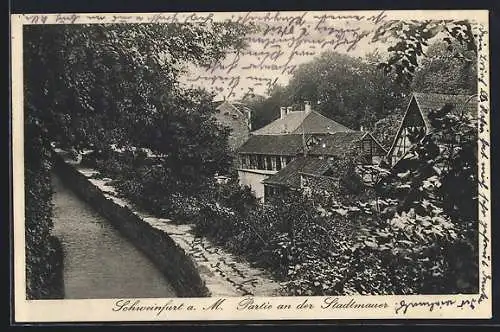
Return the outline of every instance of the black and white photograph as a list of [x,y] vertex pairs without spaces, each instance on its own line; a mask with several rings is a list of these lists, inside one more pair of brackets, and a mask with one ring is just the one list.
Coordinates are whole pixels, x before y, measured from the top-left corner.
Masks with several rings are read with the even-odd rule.
[[301,319],[491,317],[490,156],[488,12],[483,10],[427,11],[371,11],[115,13],[99,14],[29,14],[12,16],[13,71],[13,126],[14,223],[16,314],[21,321]]

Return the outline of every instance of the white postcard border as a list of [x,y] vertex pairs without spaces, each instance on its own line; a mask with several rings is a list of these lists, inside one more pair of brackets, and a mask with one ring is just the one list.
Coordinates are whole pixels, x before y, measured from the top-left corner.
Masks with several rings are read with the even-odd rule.
[[[257,320],[350,319],[396,319],[425,318],[429,319],[488,318],[492,317],[491,266],[491,229],[490,149],[490,129],[489,46],[487,30],[482,34],[478,68],[479,75],[478,88],[480,95],[479,112],[485,112],[487,130],[479,134],[480,147],[487,157],[479,156],[479,173],[485,186],[479,186],[480,201],[484,214],[480,214],[480,293],[476,295],[351,296],[331,297],[277,297],[267,298],[253,297],[255,303],[262,304],[262,309],[238,310],[238,305],[244,298],[193,298],[145,299],[65,300],[37,300],[29,301],[25,299],[24,198],[23,106],[22,27],[26,24],[117,23],[146,23],[156,17],[167,17],[173,13],[94,14],[19,14],[11,16],[12,74],[12,124],[14,221],[13,225],[14,251],[15,322],[76,322],[105,321],[146,321]],[[410,11],[387,11],[395,18],[412,18],[466,19],[472,17],[483,26],[488,30],[488,12],[484,10],[469,10],[427,11],[414,10]],[[161,311],[115,311],[119,300],[139,301],[139,305],[156,305],[165,308]],[[346,307],[333,309],[327,305],[331,300],[342,304]],[[370,308],[356,309],[352,306],[353,301],[357,304],[372,304]],[[212,13],[223,20],[233,13]],[[184,310],[168,310],[174,306],[179,306],[182,302]],[[280,305],[289,305],[290,309],[276,309]],[[197,15],[210,15],[211,13],[197,13]],[[357,12],[343,12],[343,14],[352,14]]]

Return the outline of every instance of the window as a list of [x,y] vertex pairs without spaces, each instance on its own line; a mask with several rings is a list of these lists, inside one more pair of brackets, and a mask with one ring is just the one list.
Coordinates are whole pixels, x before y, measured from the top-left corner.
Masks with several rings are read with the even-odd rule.
[[258,163],[257,156],[255,155],[250,155],[250,169],[257,169],[258,167]]
[[240,164],[242,168],[249,168],[249,156],[247,155],[240,155]]
[[422,139],[425,135],[425,129],[422,127],[415,127],[411,126],[413,127],[407,127],[406,130],[407,139],[411,145],[416,143]]
[[264,191],[265,199],[267,199],[277,195],[279,195],[279,188],[271,186],[267,186],[267,184],[264,188]]
[[270,158],[270,156],[266,156],[265,159],[265,165],[267,170],[272,170],[271,156]]
[[369,140],[364,140],[362,143],[362,147],[363,153],[367,153],[371,154],[371,141]]
[[263,170],[261,169],[265,169],[264,164],[264,157],[262,155],[258,155],[257,158],[257,168]]
[[286,158],[287,157],[283,156],[281,158],[281,168],[284,168],[285,167],[287,163],[286,162]]
[[277,157],[276,156],[272,156],[271,159],[271,166],[272,170],[277,170],[277,159],[276,161]]
[[277,156],[276,159],[276,170],[279,171],[282,169],[282,158],[281,156]]

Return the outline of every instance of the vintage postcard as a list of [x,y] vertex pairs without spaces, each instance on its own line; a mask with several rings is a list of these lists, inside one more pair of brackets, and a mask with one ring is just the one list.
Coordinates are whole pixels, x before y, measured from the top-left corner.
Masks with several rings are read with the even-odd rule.
[[11,16],[15,322],[206,321],[222,320],[417,319],[488,318],[492,316],[491,238],[489,37],[488,10],[404,11],[374,10],[367,11],[114,13],[17,14]]

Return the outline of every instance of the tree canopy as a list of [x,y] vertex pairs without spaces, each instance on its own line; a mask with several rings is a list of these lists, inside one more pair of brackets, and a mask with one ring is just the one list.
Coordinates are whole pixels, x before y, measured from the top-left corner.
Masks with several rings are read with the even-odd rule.
[[240,26],[220,23],[209,27],[187,24],[84,25],[42,26],[25,26],[25,71],[29,116],[38,120],[40,125],[46,127],[48,136],[62,144],[71,145],[77,148],[110,144],[137,144],[146,142],[140,133],[149,128],[159,115],[166,110],[174,109],[179,112],[191,110],[198,106],[200,114],[207,111],[201,105],[208,100],[201,91],[183,91],[178,84],[178,78],[187,62],[204,65],[224,56],[226,48],[242,46]]
[[[259,106],[263,108],[267,108],[267,112],[273,114],[275,118],[279,113],[279,107],[292,105],[298,108],[302,107],[303,101],[310,101],[314,109],[327,116],[353,129],[358,129],[362,126],[371,126],[374,122],[390,113],[399,106],[405,91],[394,81],[393,77],[384,75],[382,71],[378,70],[375,64],[377,60],[376,55],[369,55],[367,59],[355,58],[349,55],[332,52],[325,52],[309,62],[300,65],[294,73],[287,86],[283,87],[275,87],[270,93],[270,97]],[[259,112],[256,121],[259,125],[269,118]]]
[[40,298],[49,296],[48,284],[53,268],[49,263],[54,250],[50,235],[51,224],[50,145],[55,143],[62,148],[80,150],[90,149],[104,153],[114,146],[128,149],[133,147],[146,148],[161,158],[162,172],[154,173],[160,176],[152,181],[173,187],[182,183],[183,188],[197,187],[216,172],[228,166],[230,160],[227,151],[227,129],[220,127],[211,116],[213,96],[201,90],[182,89],[177,80],[187,62],[205,66],[223,57],[228,49],[242,47],[245,27],[239,24],[227,23],[200,24],[28,25],[24,26],[23,65],[25,93],[25,143],[26,205],[26,238],[27,294],[29,298]]
[[441,38],[451,49],[453,44],[459,44],[468,52],[474,53],[477,57],[477,49],[476,40],[474,36],[474,27],[472,23],[466,20],[435,20],[413,21],[390,20],[379,26],[373,35],[372,39],[373,43],[381,41],[392,45],[387,48],[389,55],[387,61],[380,62],[379,67],[383,69],[386,73],[393,73],[399,83],[405,86],[410,85],[417,69],[426,55],[425,49],[434,38]]
[[441,20],[407,21],[391,20],[380,25],[372,36],[372,42],[380,42],[387,45],[387,55],[369,54],[363,59],[333,52],[326,52],[307,63],[300,65],[294,73],[287,86],[277,88],[269,92],[270,98],[253,106],[257,109],[254,121],[255,128],[263,126],[279,116],[279,106],[298,104],[305,100],[312,101],[319,112],[357,130],[361,125],[372,128],[376,122],[391,114],[400,114],[405,107],[404,97],[412,91],[457,94],[476,94],[477,58],[477,47],[474,35],[474,26],[470,21]]
[[467,50],[467,48],[456,41],[449,43],[437,40],[434,43],[430,44],[426,51],[426,57],[422,59],[421,65],[416,69],[411,85],[413,91],[450,94],[475,94],[477,89],[477,56],[474,51]]

